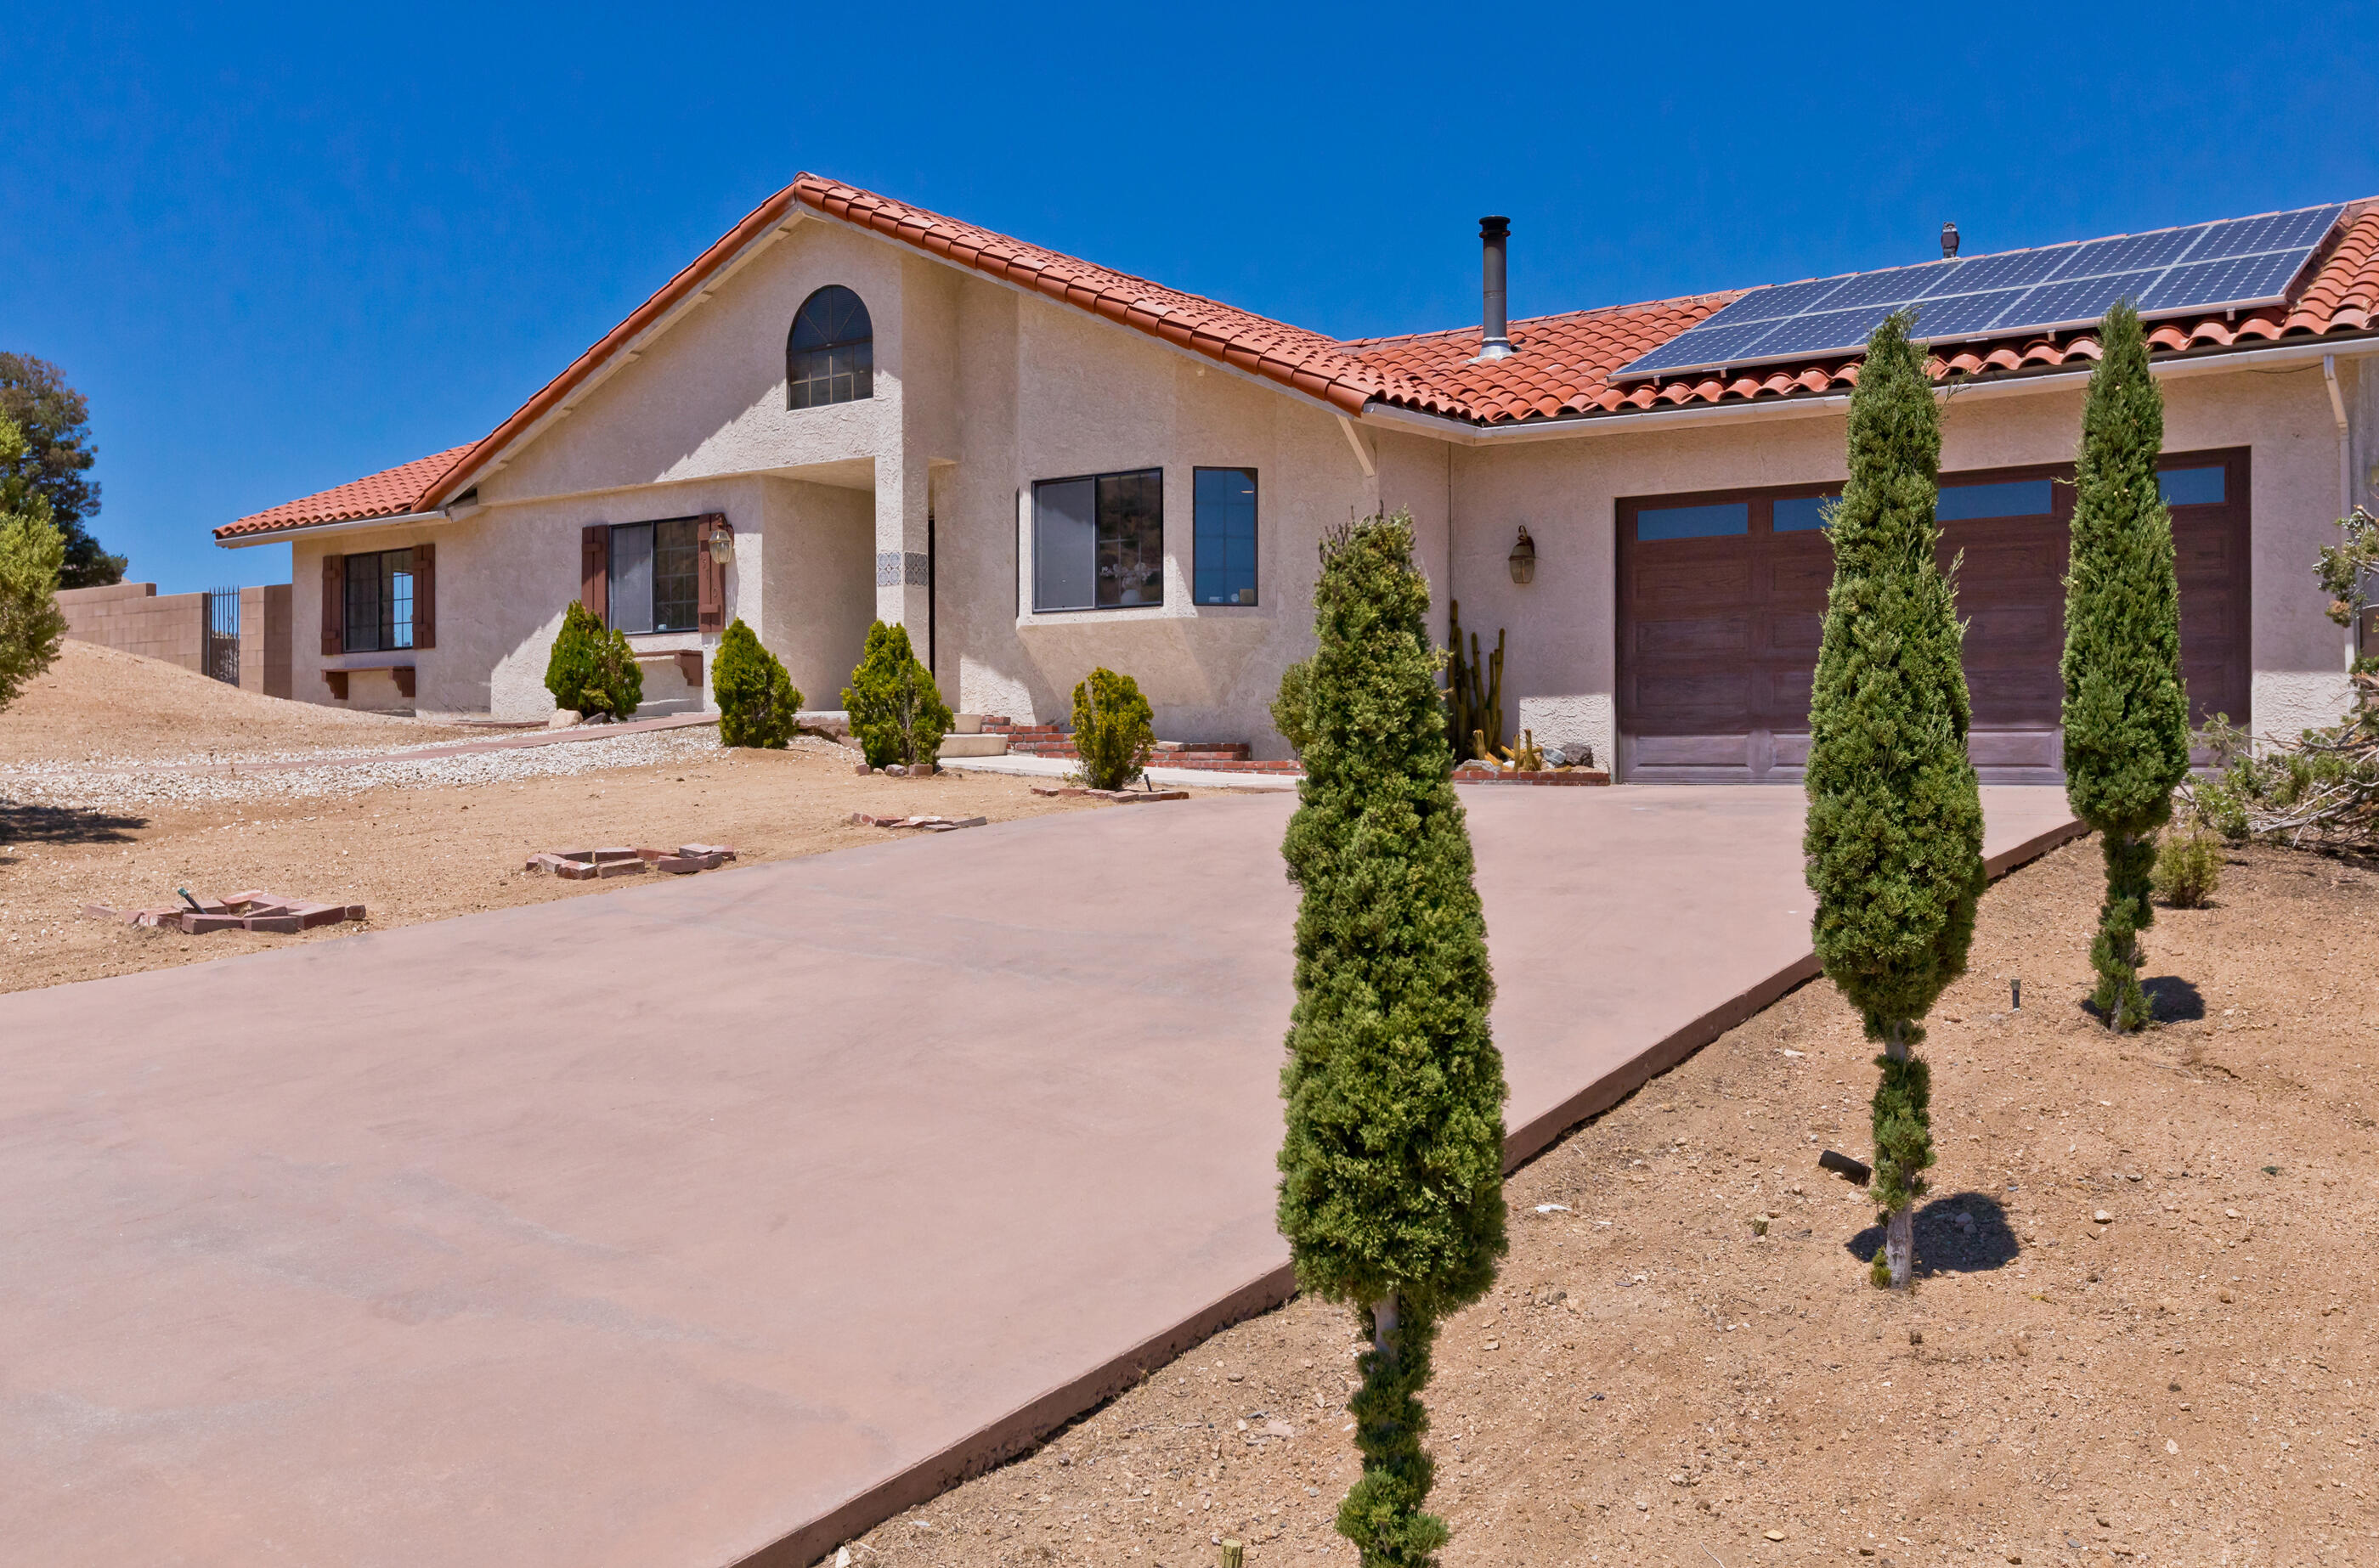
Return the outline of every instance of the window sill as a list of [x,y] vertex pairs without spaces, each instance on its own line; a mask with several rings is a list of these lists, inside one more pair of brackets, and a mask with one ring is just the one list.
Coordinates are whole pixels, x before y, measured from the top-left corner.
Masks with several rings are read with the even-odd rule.
[[379,653],[345,653],[330,657],[339,660],[337,664],[326,668],[345,670],[410,669],[414,667],[417,649],[403,649]]

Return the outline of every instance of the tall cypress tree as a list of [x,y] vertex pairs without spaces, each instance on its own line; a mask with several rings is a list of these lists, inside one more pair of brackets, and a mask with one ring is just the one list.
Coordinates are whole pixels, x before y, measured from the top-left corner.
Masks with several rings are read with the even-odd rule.
[[1964,971],[1982,886],[1982,807],[1966,745],[1970,716],[1952,583],[1938,567],[1935,509],[1939,455],[1938,414],[1904,314],[1889,319],[1871,337],[1848,415],[1848,482],[1829,530],[1836,563],[1813,691],[1805,849],[1817,903],[1815,946],[1825,972],[1861,1013],[1867,1036],[1884,1044],[1872,1111],[1875,1149],[1871,1195],[1888,1213],[1886,1243],[1877,1260],[1878,1278],[1903,1289],[1913,1262],[1913,1206],[1935,1157],[1929,1128],[1929,1068],[1914,1052],[1924,1037],[1920,1022],[1945,986]]
[[2094,1000],[2112,1029],[2134,1031],[2148,1021],[2149,1006],[2137,978],[2143,956],[2137,935],[2151,923],[2155,831],[2171,818],[2172,798],[2189,766],[2188,705],[2180,668],[2179,596],[2169,513],[2161,499],[2156,471],[2163,436],[2162,395],[2151,378],[2142,324],[2129,303],[2118,303],[2100,326],[2101,356],[2089,383],[2077,464],[2063,656],[2063,754],[2070,802],[2076,814],[2101,834],[2107,886],[2090,957],[2099,977]]
[[1286,1116],[1278,1214],[1303,1289],[1352,1306],[1373,1348],[1360,1358],[1363,1384],[1351,1402],[1364,1474],[1339,1508],[1337,1529],[1358,1546],[1364,1568],[1423,1568],[1448,1537],[1443,1521],[1423,1511],[1434,1469],[1422,1446],[1428,1417],[1419,1401],[1439,1322],[1485,1292],[1506,1246],[1502,1176],[1503,1076],[1488,1028],[1492,985],[1464,812],[1455,794],[1435,653],[1424,632],[1429,586],[1414,564],[1412,519],[1402,513],[1353,525],[1325,537],[1315,597],[1319,648],[1310,663],[1304,783],[1283,848],[1290,878],[1303,889],[1296,934],[1295,1005],[1283,1078]]

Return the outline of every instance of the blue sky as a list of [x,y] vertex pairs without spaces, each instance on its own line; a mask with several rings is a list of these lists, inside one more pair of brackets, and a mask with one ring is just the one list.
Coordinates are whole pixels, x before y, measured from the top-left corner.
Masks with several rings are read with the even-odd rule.
[[0,120],[0,346],[54,359],[90,397],[105,503],[95,531],[163,591],[287,579],[286,548],[220,551],[206,533],[215,524],[481,435],[795,170],[807,168],[1321,331],[1358,336],[1477,321],[1477,215],[1511,214],[1516,316],[1922,259],[1952,217],[1970,253],[2379,194],[2369,7],[1792,6],[811,6],[761,8],[702,7],[65,7],[9,37],[11,90]]

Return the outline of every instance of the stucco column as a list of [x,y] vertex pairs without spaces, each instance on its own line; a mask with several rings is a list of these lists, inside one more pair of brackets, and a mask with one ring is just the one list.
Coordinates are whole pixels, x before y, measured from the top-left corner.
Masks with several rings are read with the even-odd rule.
[[929,609],[927,545],[928,541],[929,470],[924,460],[910,461],[905,453],[897,459],[879,459],[876,466],[875,585],[876,619],[908,626],[917,657],[925,658]]

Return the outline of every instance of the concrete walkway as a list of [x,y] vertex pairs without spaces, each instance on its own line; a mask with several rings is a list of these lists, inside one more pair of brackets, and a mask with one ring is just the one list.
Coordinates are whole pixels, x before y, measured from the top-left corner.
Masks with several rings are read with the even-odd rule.
[[[1275,853],[1292,798],[1252,794],[1018,822],[0,999],[0,1538],[25,1562],[333,1562],[352,1566],[797,1563],[1080,1410],[1219,1323],[1282,1298],[1286,1253],[1272,1221],[1293,897]],[[1806,971],[1806,913],[1793,790],[1512,790],[1467,793],[1491,935],[1516,1149],[1536,1147]],[[2058,838],[2066,817],[2057,790],[1986,790],[1996,855]]]

